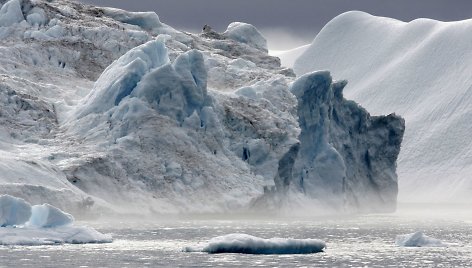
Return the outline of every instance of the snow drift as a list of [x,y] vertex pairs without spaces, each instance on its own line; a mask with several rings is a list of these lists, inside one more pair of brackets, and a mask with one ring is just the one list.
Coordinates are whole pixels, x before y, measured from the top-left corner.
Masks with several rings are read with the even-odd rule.
[[[222,253],[262,254],[308,254],[322,252],[326,245],[323,241],[315,239],[294,239],[274,238],[266,239],[244,234],[230,234],[213,238],[208,243],[201,251],[213,254]],[[189,252],[196,251],[200,251],[189,247],[183,250]]]
[[32,206],[22,199],[6,195],[0,195],[0,219],[1,223],[0,234],[0,245],[38,245],[51,244],[74,243],[108,243],[112,241],[111,237],[100,233],[92,228],[76,226],[72,225],[74,220],[72,216],[48,204],[38,205]]
[[335,18],[324,27],[307,50],[297,60],[294,66],[295,72],[299,75],[316,70],[327,69],[331,71],[334,77],[341,77],[350,81],[345,90],[345,96],[358,102],[374,115],[395,112],[406,119],[406,131],[401,153],[398,160],[398,172],[400,183],[400,201],[450,201],[454,202],[469,201],[472,188],[472,142],[470,135],[472,128],[470,123],[472,95],[472,37],[469,33],[472,29],[472,20],[453,22],[442,22],[426,19],[418,19],[407,23],[387,18],[377,17],[361,12],[354,11],[342,14]]
[[396,243],[398,246],[407,247],[443,247],[448,246],[442,242],[438,239],[432,238],[423,234],[423,233],[419,231],[411,234],[399,235],[396,238]]

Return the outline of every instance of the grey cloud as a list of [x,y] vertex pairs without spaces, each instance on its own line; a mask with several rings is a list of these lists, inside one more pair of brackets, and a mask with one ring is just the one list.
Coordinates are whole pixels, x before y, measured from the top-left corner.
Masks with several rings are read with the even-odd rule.
[[185,29],[191,31],[199,31],[203,25],[208,24],[218,31],[223,31],[230,22],[237,21],[242,21],[253,24],[260,29],[286,29],[295,40],[305,40],[312,39],[321,28],[334,17],[346,11],[353,10],[361,10],[375,15],[390,17],[406,21],[422,17],[446,21],[467,19],[472,17],[472,0],[466,0],[240,0],[236,1],[224,0],[143,0],[127,1],[105,0],[81,0],[84,2],[104,6],[111,6],[134,11],[154,11],[158,14],[162,21],[178,29]]

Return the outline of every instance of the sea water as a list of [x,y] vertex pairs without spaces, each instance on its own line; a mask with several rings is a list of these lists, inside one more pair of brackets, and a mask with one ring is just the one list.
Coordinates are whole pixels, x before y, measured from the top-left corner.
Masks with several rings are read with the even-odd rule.
[[[322,217],[307,219],[282,218],[272,219],[265,218],[253,219],[236,218],[226,219],[222,216],[211,219],[203,217],[196,219],[187,219],[140,221],[124,220],[81,222],[79,224],[92,226],[105,233],[112,233],[115,242],[108,244],[60,245],[46,246],[0,246],[0,267],[472,267],[472,215],[466,209],[459,213],[448,213],[448,209],[440,212],[429,206],[430,214],[406,210],[392,214],[363,215],[344,217]],[[231,233],[243,233],[265,238],[279,237],[292,238],[314,238],[324,240],[328,246],[323,253],[300,255],[256,255],[234,254],[211,254],[196,252],[183,252],[184,247],[198,247],[204,245],[210,238]],[[424,247],[412,248],[400,247],[395,244],[395,236],[420,231],[449,245],[445,247]]]

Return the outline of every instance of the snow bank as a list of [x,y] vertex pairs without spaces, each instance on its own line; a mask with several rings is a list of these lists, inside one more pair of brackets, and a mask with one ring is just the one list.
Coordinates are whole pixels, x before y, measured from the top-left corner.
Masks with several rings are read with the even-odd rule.
[[18,23],[24,20],[24,17],[21,9],[21,5],[20,0],[10,0],[3,5],[0,10],[0,27],[7,27],[15,23]]
[[0,245],[38,245],[51,244],[74,243],[108,243],[112,241],[111,235],[102,234],[92,228],[72,225],[74,218],[70,215],[48,204],[38,205],[32,206],[22,199],[6,195],[0,197]]
[[225,36],[236,41],[244,43],[261,50],[267,51],[267,41],[257,29],[257,28],[250,24],[245,23],[241,22],[233,22],[228,26],[226,31],[222,34]]
[[335,18],[322,29],[308,49],[295,61],[294,70],[298,75],[317,70],[330,70],[334,77],[340,77],[349,81],[345,91],[346,98],[355,100],[373,114],[386,114],[394,112],[405,118],[406,124],[405,136],[398,162],[398,172],[400,184],[399,199],[405,202],[430,202],[447,201],[452,202],[471,201],[472,178],[472,144],[470,119],[472,115],[472,34],[472,20],[452,22],[443,22],[426,19],[418,19],[407,23],[389,18],[377,17],[361,12],[354,11],[342,14]]
[[447,245],[443,243],[443,242],[437,239],[429,237],[423,234],[423,233],[419,231],[411,234],[399,235],[396,238],[396,243],[398,246],[405,247],[443,247],[447,246]]
[[[231,234],[217,237],[210,240],[206,246],[201,251],[213,254],[218,253],[232,253],[255,254],[308,254],[322,252],[326,245],[323,241],[315,239],[291,239],[277,238],[265,239],[245,234]],[[191,251],[193,250],[187,247],[186,251]]]

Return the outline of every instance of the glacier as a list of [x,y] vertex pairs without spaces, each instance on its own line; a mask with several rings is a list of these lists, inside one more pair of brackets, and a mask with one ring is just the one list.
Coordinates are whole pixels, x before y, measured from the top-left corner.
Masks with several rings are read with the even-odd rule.
[[59,209],[48,204],[38,205],[31,206],[29,203],[22,199],[7,195],[0,195],[0,218],[1,222],[0,231],[0,245],[44,245],[70,243],[108,243],[112,241],[111,235],[102,234],[92,228],[73,225],[74,219],[70,214],[64,212]]
[[[46,203],[75,215],[103,215],[117,213],[136,214],[221,213],[259,209],[294,210],[314,214],[323,210],[338,212],[388,211],[395,209],[397,191],[396,164],[404,129],[403,119],[395,115],[372,116],[360,106],[343,98],[344,81],[335,81],[327,71],[310,73],[297,79],[292,69],[281,66],[280,59],[269,55],[266,41],[254,26],[240,22],[230,24],[225,32],[218,33],[207,27],[198,35],[176,30],[161,22],[154,12],[131,12],[111,8],[90,6],[71,1],[22,0],[21,17],[0,28],[0,107],[0,148],[2,155],[0,166],[0,193],[22,198],[31,203]],[[18,0],[0,1],[7,14]],[[33,218],[40,226],[49,226],[48,218]],[[48,211],[54,219],[55,211],[48,207],[38,207],[37,211]]]
[[375,16],[359,11],[352,11],[339,15],[327,24],[294,63],[294,70],[299,75],[322,69],[329,69],[334,77],[340,77],[349,81],[345,91],[346,97],[359,103],[373,114],[387,114],[393,112],[405,118],[406,130],[401,152],[398,159],[399,200],[403,202],[447,202],[452,203],[471,202],[472,181],[469,177],[472,173],[472,145],[470,134],[472,130],[470,122],[472,94],[472,77],[470,73],[472,65],[472,39],[468,33],[472,30],[472,20],[444,22],[427,19],[418,19],[408,22],[404,22],[393,19]]

